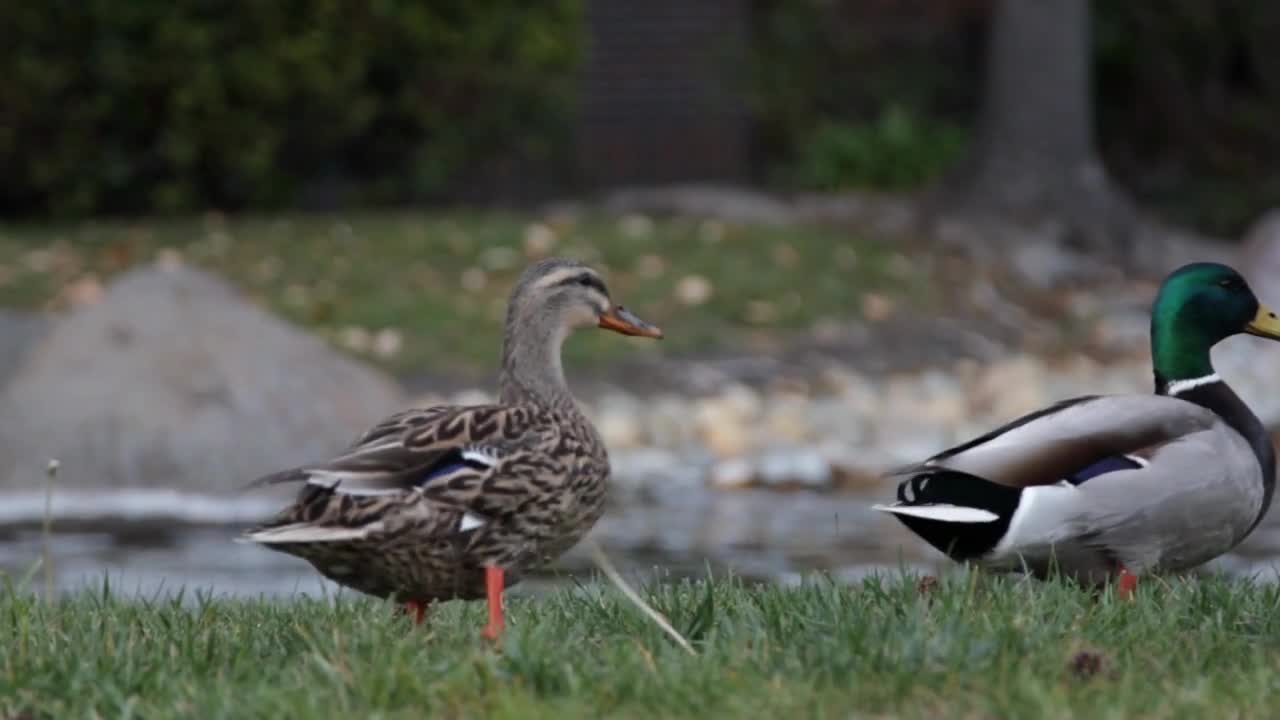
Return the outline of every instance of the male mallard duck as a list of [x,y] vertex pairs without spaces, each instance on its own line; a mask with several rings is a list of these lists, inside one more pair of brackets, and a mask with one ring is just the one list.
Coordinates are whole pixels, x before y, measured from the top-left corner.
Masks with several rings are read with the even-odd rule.
[[561,344],[573,329],[593,325],[627,335],[661,338],[662,332],[613,302],[598,272],[574,260],[547,259],[524,271],[508,301],[497,404],[470,406],[438,406],[395,414],[365,433],[350,449],[332,460],[267,475],[253,484],[304,483],[294,504],[268,522],[247,532],[242,539],[304,558],[332,581],[374,596],[399,598],[422,620],[423,608],[436,600],[488,597],[489,617],[484,636],[495,639],[503,629],[502,591],[527,568],[560,555],[591,529],[602,513],[610,463],[599,435],[578,408],[566,384],[561,363]]
[[1165,278],[1152,309],[1151,339],[1156,395],[1079,396],[1037,411],[892,475],[902,478],[896,503],[876,508],[892,514],[923,539],[957,561],[969,561],[994,570],[1026,570],[1043,578],[1053,567],[1090,585],[1119,575],[1122,594],[1131,594],[1140,573],[1189,569],[1232,549],[1254,529],[1270,505],[1276,480],[1275,454],[1267,429],[1212,368],[1209,349],[1218,342],[1240,332],[1280,340],[1280,319],[1260,303],[1239,273],[1221,264],[1197,263],[1180,268]]

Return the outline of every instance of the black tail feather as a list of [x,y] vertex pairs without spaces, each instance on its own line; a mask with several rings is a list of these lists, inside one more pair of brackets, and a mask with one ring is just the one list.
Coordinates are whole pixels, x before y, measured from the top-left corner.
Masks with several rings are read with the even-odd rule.
[[896,514],[899,521],[931,545],[959,562],[980,557],[994,549],[1009,528],[1009,524],[1021,498],[1021,490],[995,483],[971,474],[949,469],[931,469],[906,479],[898,485],[897,496],[900,505],[915,506],[947,505],[985,510],[997,515],[997,520],[987,523],[961,523]]

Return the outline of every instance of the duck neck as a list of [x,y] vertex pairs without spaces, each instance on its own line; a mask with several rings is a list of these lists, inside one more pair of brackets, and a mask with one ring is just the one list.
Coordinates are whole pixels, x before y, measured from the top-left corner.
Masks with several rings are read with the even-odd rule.
[[499,401],[505,404],[535,403],[558,408],[576,408],[565,379],[561,358],[561,347],[567,335],[567,328],[547,314],[530,313],[508,317],[502,355],[502,367],[499,378]]
[[1247,441],[1260,465],[1264,492],[1262,507],[1250,530],[1259,522],[1268,509],[1273,497],[1276,480],[1276,462],[1275,451],[1270,435],[1262,422],[1213,369],[1209,355],[1210,343],[1191,344],[1184,336],[1181,342],[1162,336],[1153,323],[1152,347],[1156,394],[1170,396],[1199,405],[1213,412]]
[[1158,394],[1176,394],[1178,389],[1189,389],[1198,385],[1211,383],[1219,380],[1211,364],[1210,350],[1215,341],[1188,323],[1179,322],[1177,314],[1162,312],[1159,303],[1153,313],[1151,329],[1151,350]]
[[1175,397],[1203,406],[1217,414],[1248,438],[1248,431],[1260,423],[1218,376],[1211,363],[1210,352],[1214,340],[1204,337],[1193,324],[1177,322],[1177,316],[1159,313],[1157,305],[1157,312],[1152,315],[1151,348],[1156,394]]

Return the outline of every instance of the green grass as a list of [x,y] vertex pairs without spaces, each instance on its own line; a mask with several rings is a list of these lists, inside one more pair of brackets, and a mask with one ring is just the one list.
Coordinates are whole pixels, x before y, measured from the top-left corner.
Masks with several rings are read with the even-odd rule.
[[948,580],[921,596],[912,580],[872,580],[848,588],[817,577],[795,588],[747,587],[729,581],[670,584],[650,590],[651,601],[692,637],[699,655],[689,657],[616,595],[594,585],[510,601],[511,630],[500,648],[492,650],[479,637],[483,606],[453,602],[440,608],[429,625],[417,629],[382,603],[344,598],[279,602],[209,599],[126,602],[105,592],[86,592],[49,605],[12,589],[0,595],[0,717],[237,717],[519,717],[1059,717],[1172,718],[1270,716],[1280,684],[1280,588],[1222,580],[1146,580],[1135,603],[1091,594],[1069,585],[971,577]]
[[[889,247],[835,229],[812,227],[746,227],[682,219],[640,220],[591,215],[571,220],[546,220],[519,214],[450,212],[446,213],[372,213],[338,216],[220,217],[167,221],[97,222],[72,226],[0,226],[0,306],[30,308],[66,306],[69,288],[91,286],[167,250],[198,266],[212,269],[286,317],[394,369],[492,368],[496,363],[504,302],[517,274],[530,259],[545,251],[575,256],[602,267],[616,300],[669,329],[663,345],[588,332],[568,345],[570,360],[603,362],[630,352],[695,351],[756,336],[810,328],[818,321],[857,314],[868,291],[903,297],[924,284],[911,264]],[[713,293],[704,304],[683,305],[675,291],[682,279],[697,275],[709,280]],[[363,346],[366,335],[389,329],[401,334],[400,351],[381,355]],[[554,244],[529,251],[526,237],[550,231]]]

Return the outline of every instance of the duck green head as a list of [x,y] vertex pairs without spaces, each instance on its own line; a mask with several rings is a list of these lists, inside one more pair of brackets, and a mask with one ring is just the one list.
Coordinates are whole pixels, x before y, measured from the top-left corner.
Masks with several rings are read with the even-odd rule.
[[1209,355],[1211,347],[1227,337],[1243,333],[1280,340],[1280,321],[1275,312],[1261,304],[1242,276],[1232,268],[1218,263],[1192,263],[1175,270],[1163,282],[1152,309],[1151,334],[1153,364],[1158,383],[1201,378],[1214,374]]

